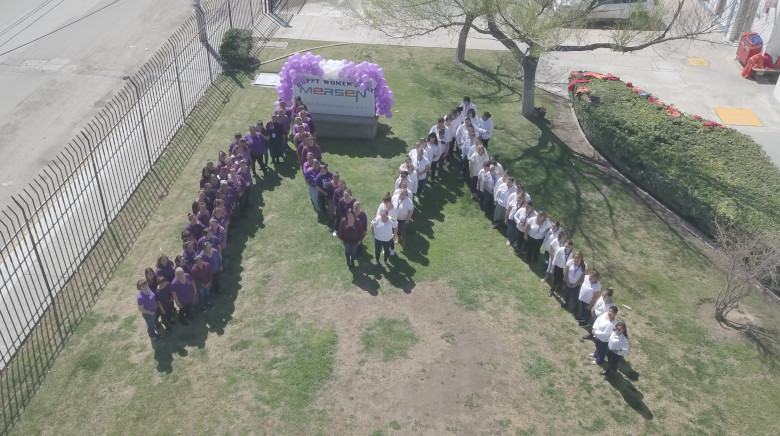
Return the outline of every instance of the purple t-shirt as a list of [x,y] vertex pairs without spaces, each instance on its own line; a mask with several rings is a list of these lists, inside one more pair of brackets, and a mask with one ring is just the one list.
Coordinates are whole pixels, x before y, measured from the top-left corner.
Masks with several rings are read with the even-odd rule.
[[343,217],[347,216],[346,215],[347,210],[352,208],[356,200],[354,198],[349,202],[348,202],[343,198],[341,198],[338,203],[337,209],[338,207],[339,216]]
[[267,150],[267,146],[263,137],[256,133],[252,135],[248,133],[245,137],[251,155],[258,155],[262,154]]
[[175,266],[173,262],[169,260],[167,265],[163,266],[159,266],[156,268],[155,275],[159,276],[161,275],[165,277],[169,282],[172,281],[175,276]]
[[208,262],[204,262],[202,267],[199,268],[197,264],[192,267],[190,275],[197,285],[206,284],[211,282],[213,274],[212,275],[211,267]]
[[154,312],[157,310],[157,306],[156,297],[153,292],[144,293],[138,290],[137,299],[137,305],[142,307],[146,310]]
[[[328,185],[330,185],[333,178],[333,173],[329,171],[323,174],[321,171],[315,176],[314,182],[315,180],[315,186],[324,190],[327,192]],[[320,192],[319,193],[320,196],[324,197],[327,195]]]
[[185,274],[185,281],[182,283],[176,278],[172,281],[170,286],[172,291],[176,296],[181,304],[185,305],[192,302],[194,298],[195,291],[193,287],[193,282],[189,274]]
[[158,286],[156,297],[159,302],[164,305],[170,304],[172,300],[172,290],[169,282],[165,287],[161,288]]

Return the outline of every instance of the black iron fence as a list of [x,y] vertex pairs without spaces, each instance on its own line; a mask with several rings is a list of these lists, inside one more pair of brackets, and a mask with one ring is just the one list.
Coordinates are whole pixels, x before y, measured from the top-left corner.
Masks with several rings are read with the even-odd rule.
[[305,0],[206,0],[195,2],[193,16],[183,24],[137,73],[125,77],[126,83],[86,126],[20,195],[12,198],[12,204],[0,212],[0,237],[4,244],[0,249],[0,398],[2,402],[3,435],[7,433],[38,387],[68,338],[110,279],[114,269],[127,253],[151,212],[165,195],[236,87],[236,81],[224,76],[218,53],[223,34],[232,27],[254,29],[255,38],[266,40],[301,8]]

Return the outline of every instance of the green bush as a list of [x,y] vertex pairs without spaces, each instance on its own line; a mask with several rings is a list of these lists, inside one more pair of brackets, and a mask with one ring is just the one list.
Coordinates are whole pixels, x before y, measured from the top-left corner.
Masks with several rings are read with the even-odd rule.
[[780,169],[773,164],[764,151],[752,138],[733,129],[703,126],[704,121],[685,114],[678,118],[667,115],[664,107],[640,97],[621,81],[601,80],[591,78],[590,82],[578,85],[590,88],[593,102],[588,102],[587,96],[575,96],[576,88],[570,95],[580,124],[589,141],[623,173],[661,201],[707,233],[712,234],[715,220],[728,220],[750,232],[764,231],[780,232],[780,197],[777,193],[780,183]]
[[247,66],[252,61],[251,52],[254,42],[251,29],[234,29],[227,30],[219,49],[219,54],[222,60],[226,63],[229,68],[242,68]]

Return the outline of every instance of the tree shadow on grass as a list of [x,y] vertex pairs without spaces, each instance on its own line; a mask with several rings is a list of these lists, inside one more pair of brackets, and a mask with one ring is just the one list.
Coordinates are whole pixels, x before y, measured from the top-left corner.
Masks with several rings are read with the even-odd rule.
[[780,368],[780,331],[763,327],[753,324],[749,324],[733,321],[727,319],[720,321],[720,325],[725,328],[737,331],[743,335],[748,341],[756,346],[762,361],[766,364],[771,371],[778,371]]
[[[633,384],[629,379],[632,373],[638,378],[638,374],[631,370],[626,370],[621,367],[627,364],[623,360],[619,366],[619,372],[614,375],[609,381],[610,385],[619,392],[627,404],[646,420],[651,420],[655,417],[643,400],[644,396]],[[628,378],[624,377],[622,373],[626,373]]]
[[242,264],[243,252],[248,242],[264,224],[263,212],[260,205],[264,203],[261,190],[254,186],[250,191],[249,207],[243,216],[238,209],[231,221],[228,246],[224,253],[224,270],[221,274],[219,292],[213,294],[213,302],[215,307],[202,313],[197,309],[193,308],[194,319],[185,326],[177,322],[171,333],[166,335],[155,347],[154,357],[157,362],[157,368],[159,372],[171,373],[174,354],[184,357],[189,354],[186,347],[204,348],[209,334],[222,335],[230,321],[235,310],[235,302],[242,287],[241,278],[243,270]]
[[399,138],[393,136],[392,127],[386,124],[379,123],[377,129],[376,137],[372,140],[346,139],[328,138],[322,139],[321,143],[324,153],[346,156],[354,158],[374,158],[378,157],[387,159],[394,158],[406,152],[411,146]]

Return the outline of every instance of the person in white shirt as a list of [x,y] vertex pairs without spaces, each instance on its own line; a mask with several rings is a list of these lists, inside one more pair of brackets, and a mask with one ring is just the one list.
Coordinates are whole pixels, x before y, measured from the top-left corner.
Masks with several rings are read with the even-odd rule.
[[575,315],[581,327],[587,326],[590,320],[592,307],[601,294],[601,285],[599,281],[599,275],[598,271],[594,270],[589,272],[589,274],[584,277],[583,282],[580,288]]
[[449,167],[454,151],[454,147],[456,142],[455,137],[456,132],[459,125],[455,124],[454,120],[457,115],[457,111],[453,110],[451,114],[445,116],[445,128],[446,130],[445,137],[448,138],[447,149],[445,153],[445,165]]
[[618,312],[617,306],[613,306],[608,309],[608,311],[595,320],[593,327],[591,331],[595,339],[595,352],[588,355],[596,359],[591,363],[597,365],[601,365],[607,356],[609,339],[617,323],[616,316]]
[[464,182],[468,185],[470,182],[470,171],[469,167],[470,163],[469,159],[472,155],[476,153],[477,144],[476,141],[476,135],[473,130],[473,127],[468,127],[468,137],[461,147],[462,166],[461,169],[463,174],[462,177]]
[[485,151],[483,145],[478,145],[475,153],[469,157],[470,188],[472,193],[472,198],[476,198],[479,171],[483,168],[483,164],[488,161],[489,157]]
[[499,177],[503,176],[503,175],[505,171],[502,165],[498,160],[499,158],[499,154],[495,154],[490,156],[490,163],[496,167],[496,173]]
[[437,120],[437,124],[433,125],[430,130],[428,134],[433,133],[438,134],[440,129],[445,129],[445,117],[441,117]]
[[424,149],[430,165],[430,170],[428,180],[429,183],[434,183],[436,180],[436,175],[438,164],[438,160],[441,155],[441,152],[437,134],[435,133],[430,133],[424,145]]
[[515,248],[520,252],[524,245],[525,241],[526,223],[536,218],[537,214],[534,208],[533,202],[526,202],[524,208],[519,208],[515,214],[514,219],[518,233],[517,241]]
[[416,193],[416,197],[417,196],[421,195],[426,185],[427,179],[427,175],[430,169],[430,164],[429,160],[425,157],[423,149],[418,149],[417,155],[412,159],[412,163],[417,174],[418,180],[418,185]]
[[[397,222],[398,218],[399,210],[397,209],[392,201],[392,196],[388,191],[382,199],[382,203],[378,207],[376,215],[378,218],[383,212],[387,212],[389,218],[392,220]],[[395,255],[394,246],[394,240],[391,240],[389,244],[391,256]]]
[[565,243],[561,244],[556,250],[551,263],[552,267],[552,275],[553,279],[550,291],[548,293],[548,297],[552,297],[552,293],[554,292],[560,295],[564,281],[564,270],[568,262],[574,253],[574,245],[572,240],[567,239]]
[[565,308],[569,307],[569,301],[577,297],[579,294],[580,287],[583,282],[584,274],[588,267],[581,252],[575,251],[574,256],[566,262],[563,273],[564,277],[564,283],[566,287],[566,294],[565,299],[561,306]]
[[486,149],[492,136],[492,132],[494,129],[494,124],[492,120],[490,112],[485,111],[482,116],[479,127],[485,132],[481,134],[481,138],[484,145]]
[[516,188],[514,184],[514,178],[505,173],[505,177],[501,178],[506,182],[500,184],[495,190],[494,194],[495,208],[493,218],[493,228],[495,229],[504,221],[507,210],[509,196],[515,192]]
[[411,199],[407,194],[407,190],[401,190],[396,194],[392,196],[392,203],[397,213],[398,230],[397,231],[399,244],[404,244],[406,235],[406,232],[409,222],[411,222],[414,210],[414,205]]
[[608,341],[608,368],[606,371],[602,371],[601,374],[606,376],[606,380],[610,380],[617,371],[617,368],[620,360],[629,353],[629,348],[627,340],[628,336],[627,327],[624,321],[618,321]]
[[544,250],[545,264],[549,266],[550,261],[552,256],[551,247],[553,241],[557,241],[559,236],[561,232],[560,221],[552,221],[550,227],[545,233],[543,241],[542,246]]
[[393,196],[395,196],[399,194],[399,192],[404,191],[407,193],[408,198],[412,200],[412,202],[414,198],[412,190],[408,189],[408,184],[406,180],[405,180],[400,183],[398,188],[393,192]]
[[464,96],[462,102],[461,106],[463,115],[464,114],[468,114],[469,110],[473,110],[476,115],[477,108],[476,105],[472,102],[470,97],[468,96]]
[[525,207],[527,203],[523,195],[515,195],[518,193],[514,193],[509,195],[507,206],[507,210],[504,221],[507,228],[506,236],[507,240],[506,245],[511,245],[515,248],[517,246],[518,234],[519,234],[517,224],[515,220],[515,216],[520,209]]
[[497,177],[495,173],[495,167],[486,162],[486,167],[484,166],[478,177],[481,199],[481,207],[488,218],[492,217],[493,211],[492,209],[494,201],[494,190]]
[[568,237],[567,231],[561,228],[559,221],[554,221],[553,226],[558,225],[557,235],[551,228],[548,232],[544,242],[543,241],[543,246],[545,246],[548,253],[547,269],[544,278],[540,281],[544,282],[552,276],[553,268],[553,259],[558,248],[564,245]]
[[[597,300],[593,307],[593,319],[596,319],[600,316],[607,312],[608,309],[613,306],[616,306],[612,299],[614,291],[612,288],[607,288]],[[589,333],[582,337],[583,340],[592,339],[593,336],[589,328]]]
[[472,109],[470,109],[466,112],[466,116],[469,120],[470,118],[471,123],[477,132],[479,137],[480,135],[481,137],[481,130],[480,125],[481,126],[480,120],[481,119],[476,116],[476,111]]
[[[418,181],[415,173],[414,177],[410,177],[408,170],[402,169],[400,174],[396,181],[395,186],[396,189],[400,189],[401,183],[405,181],[407,183],[406,188],[412,193],[416,192],[417,188],[417,183]],[[411,199],[415,198],[412,195],[410,198]]]
[[384,260],[382,264],[384,267],[388,267],[387,262],[390,252],[390,242],[393,241],[396,235],[398,226],[397,222],[389,218],[387,211],[382,211],[381,214],[372,220],[371,224],[372,234],[374,235],[375,247],[375,263],[378,267],[380,264],[380,254],[384,251]]
[[526,251],[526,258],[528,263],[532,264],[538,261],[541,247],[547,230],[550,228],[551,224],[550,220],[546,218],[546,213],[542,210],[537,212],[535,219],[527,219],[525,229]]

